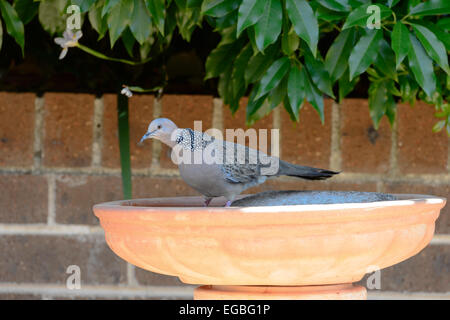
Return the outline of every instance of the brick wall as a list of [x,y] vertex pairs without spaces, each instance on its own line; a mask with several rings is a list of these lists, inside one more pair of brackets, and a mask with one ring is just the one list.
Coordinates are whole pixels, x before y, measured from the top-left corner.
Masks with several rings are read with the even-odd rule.
[[[46,93],[42,98],[30,93],[0,93],[0,298],[64,299],[85,298],[132,298],[159,299],[190,298],[194,287],[181,284],[176,278],[151,273],[128,264],[113,254],[105,243],[103,232],[91,209],[94,203],[122,198],[117,139],[116,98],[113,94],[99,98],[86,94]],[[322,182],[308,182],[292,178],[280,178],[248,191],[253,192],[275,189],[301,189],[348,190],[431,194],[448,197],[450,192],[450,156],[449,139],[444,133],[434,134],[431,129],[435,121],[432,107],[419,103],[414,108],[400,104],[397,124],[392,131],[384,118],[378,131],[373,130],[366,100],[350,99],[339,105],[326,100],[325,125],[321,125],[314,110],[307,105],[301,112],[301,122],[295,126],[281,108],[257,123],[255,128],[281,128],[281,157],[288,161],[344,171],[338,177]],[[158,143],[147,141],[140,147],[135,144],[145,131],[150,120],[160,116],[170,117],[181,127],[192,126],[193,120],[203,120],[203,128],[235,128],[245,126],[245,111],[242,107],[234,118],[220,100],[207,96],[166,95],[160,101],[145,95],[130,98],[131,157],[133,172],[133,197],[196,195],[179,177],[178,172],[171,162],[168,149]],[[369,298],[450,298],[450,210],[448,205],[438,219],[435,237],[430,245],[416,256],[404,262],[381,271],[381,290],[369,290]],[[79,265],[81,272],[81,290],[66,290],[66,270],[69,265]]]

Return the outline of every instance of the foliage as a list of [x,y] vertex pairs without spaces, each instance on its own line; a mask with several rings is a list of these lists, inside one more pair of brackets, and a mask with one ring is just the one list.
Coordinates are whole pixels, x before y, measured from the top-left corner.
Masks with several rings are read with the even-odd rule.
[[[175,28],[187,42],[196,28],[207,22],[223,37],[206,61],[206,79],[218,77],[218,92],[234,113],[238,109],[240,99],[248,93],[247,119],[250,124],[282,102],[293,120],[299,120],[299,111],[305,100],[311,103],[323,119],[323,95],[341,100],[353,90],[363,74],[369,78],[369,109],[376,128],[385,114],[392,124],[396,114],[396,101],[414,102],[417,97],[436,106],[437,116],[443,119],[436,125],[435,130],[446,128],[450,135],[450,109],[448,102],[450,83],[448,57],[450,46],[450,2],[446,0],[382,0],[378,1],[362,0],[123,0],[47,0],[43,1],[17,0],[10,2],[0,0],[1,16],[7,32],[23,50],[25,43],[24,26],[37,15],[43,28],[52,35],[64,31],[67,17],[66,8],[72,4],[79,5],[82,15],[82,22],[89,20],[90,24],[98,33],[100,39],[108,35],[112,48],[120,38],[131,55],[135,46],[139,47],[140,57],[135,57],[141,61],[169,46]],[[372,12],[367,9],[372,3],[380,7],[381,29],[368,29],[368,25]],[[4,29],[0,27],[0,37]]]
[[[249,96],[246,112],[248,124],[252,123],[282,103],[293,120],[299,121],[299,111],[306,100],[316,109],[322,122],[324,118],[323,96],[328,96],[339,101],[352,92],[360,80],[367,78],[369,82],[369,110],[376,129],[385,115],[392,125],[396,116],[396,104],[401,101],[413,104],[417,97],[434,106],[439,120],[432,130],[437,131],[445,129],[450,136],[450,70],[448,60],[450,45],[450,1],[446,0],[200,0],[18,0],[11,1],[0,0],[1,18],[7,32],[23,50],[25,43],[24,26],[37,16],[43,28],[51,35],[62,33],[66,27],[67,7],[72,4],[79,5],[82,14],[81,22],[90,24],[97,32],[100,40],[108,35],[111,47],[121,40],[134,61],[112,58],[108,59],[133,64],[144,63],[170,46],[174,32],[178,32],[186,41],[190,41],[193,31],[207,23],[221,36],[221,40],[206,60],[206,79],[218,78],[218,92],[234,113],[238,109],[240,99],[245,95]],[[79,48],[100,58],[108,57],[80,44]],[[377,5],[381,20],[379,26],[374,18],[372,4]],[[0,48],[5,33],[0,22]]]

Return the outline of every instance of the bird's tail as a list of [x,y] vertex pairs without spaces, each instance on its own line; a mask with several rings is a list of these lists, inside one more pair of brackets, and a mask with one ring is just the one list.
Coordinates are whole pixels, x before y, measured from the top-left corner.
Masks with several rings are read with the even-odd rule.
[[331,177],[340,172],[338,172],[305,166],[296,165],[280,160],[279,167],[278,175],[294,176],[297,177],[310,180],[323,180]]

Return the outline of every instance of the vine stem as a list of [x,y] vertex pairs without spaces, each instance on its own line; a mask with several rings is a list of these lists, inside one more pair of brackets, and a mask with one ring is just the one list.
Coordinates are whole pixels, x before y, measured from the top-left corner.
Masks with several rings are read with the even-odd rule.
[[131,65],[138,65],[143,64],[151,60],[151,56],[143,60],[139,61],[133,61],[124,59],[109,57],[97,51],[83,45],[77,42],[76,47],[77,47],[87,53],[104,60],[119,62]]

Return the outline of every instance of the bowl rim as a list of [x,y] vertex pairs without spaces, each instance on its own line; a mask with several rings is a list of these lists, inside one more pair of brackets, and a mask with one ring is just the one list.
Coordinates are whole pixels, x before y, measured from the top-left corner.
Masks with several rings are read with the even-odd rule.
[[[177,203],[183,200],[192,201],[204,199],[202,196],[161,197],[151,198],[139,198],[127,200],[119,200],[100,203],[93,206],[94,212],[99,210],[104,211],[160,211],[166,211],[170,212],[174,211],[183,212],[197,211],[208,212],[213,211],[220,212],[224,212],[232,210],[251,213],[252,212],[264,212],[269,213],[315,211],[327,211],[347,209],[363,209],[387,207],[396,207],[407,206],[417,204],[442,205],[443,208],[448,200],[444,197],[421,194],[391,194],[399,199],[391,200],[364,202],[335,203],[325,204],[307,204],[291,205],[269,206],[230,207],[212,206],[207,207],[197,206],[167,206],[137,205],[145,203],[170,202],[176,199]],[[243,196],[249,196],[250,194],[240,195]]]

